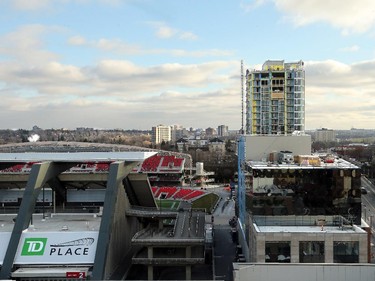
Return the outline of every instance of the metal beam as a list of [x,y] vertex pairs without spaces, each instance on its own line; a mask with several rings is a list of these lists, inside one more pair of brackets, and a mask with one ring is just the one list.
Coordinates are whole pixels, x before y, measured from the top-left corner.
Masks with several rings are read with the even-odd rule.
[[[65,187],[61,181],[60,181],[58,177],[53,177],[47,182],[50,187],[57,193],[60,199],[65,199]],[[56,205],[56,202],[55,203]]]
[[[113,221],[115,214],[117,197],[119,188],[123,188],[123,180],[129,173],[135,165],[136,163],[132,165],[125,165],[125,161],[118,161],[110,164],[110,168],[109,170],[105,198],[103,206],[103,211],[99,233],[98,238],[97,246],[94,263],[92,276],[91,280],[104,280],[105,269],[108,252],[108,247],[110,243]],[[125,212],[123,215],[125,216]]]
[[24,193],[17,217],[12,232],[0,273],[0,279],[10,279],[12,267],[13,267],[14,260],[22,233],[22,231],[28,227],[32,216],[41,187],[49,180],[71,167],[72,165],[68,163],[62,163],[44,162],[34,164],[32,167]]

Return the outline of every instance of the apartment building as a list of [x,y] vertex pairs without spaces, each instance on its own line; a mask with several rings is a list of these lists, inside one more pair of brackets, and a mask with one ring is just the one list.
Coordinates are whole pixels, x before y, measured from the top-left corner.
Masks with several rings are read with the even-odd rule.
[[159,125],[158,126],[152,127],[152,142],[155,144],[159,144],[163,142],[167,142],[171,141],[172,137],[171,130],[171,126]]
[[320,129],[316,130],[315,135],[315,141],[326,142],[328,142],[335,141],[336,137],[336,134],[334,130],[325,128]]
[[260,135],[268,134],[277,135],[289,135],[296,131],[305,131],[305,74],[303,61],[286,63],[282,60],[267,60],[263,65],[261,70],[247,70],[246,75],[246,133]]

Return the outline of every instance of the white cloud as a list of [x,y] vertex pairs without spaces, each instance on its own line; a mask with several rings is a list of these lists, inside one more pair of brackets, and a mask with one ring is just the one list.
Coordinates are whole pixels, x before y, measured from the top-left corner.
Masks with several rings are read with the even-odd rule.
[[192,32],[188,31],[184,31],[168,26],[166,23],[162,22],[147,22],[155,29],[155,33],[158,38],[165,39],[175,38],[175,37],[182,40],[189,40],[189,41],[198,39],[198,36]]
[[265,4],[266,3],[270,1],[268,0],[241,0],[240,5],[241,8],[248,12],[255,9],[256,8],[260,6]]
[[[127,43],[119,39],[112,39],[102,38],[98,40],[87,41],[84,37],[80,36],[74,36],[68,39],[68,43],[72,45],[99,49],[108,52],[114,52],[119,54],[134,55],[164,54],[173,56],[178,57],[219,57],[230,56],[234,54],[234,51],[227,50],[213,49],[192,51],[184,49],[163,49],[145,48],[141,46]],[[186,35],[189,36],[194,36],[192,35]]]
[[[121,127],[134,128],[140,124],[145,128],[151,127],[155,121],[167,123],[171,120],[182,120],[187,124],[200,124],[203,118],[208,124],[217,119],[216,113],[220,110],[222,117],[227,116],[239,102],[239,98],[232,99],[233,94],[238,94],[231,88],[232,82],[229,76],[221,74],[225,70],[233,73],[238,66],[238,62],[232,62],[220,61],[194,65],[170,64],[159,65],[151,67],[142,67],[128,61],[105,60],[95,66],[80,68],[55,62],[46,63],[44,67],[30,69],[13,63],[0,68],[0,77],[6,86],[0,89],[2,100],[0,117],[8,116],[7,120],[11,120],[10,127],[20,127],[19,123],[22,118],[22,124],[28,124],[28,119],[34,122],[30,127],[36,123],[43,127],[77,127],[83,124],[99,127]],[[127,120],[134,123],[124,124],[122,120]],[[33,92],[32,96],[27,96],[25,92]],[[44,119],[40,116],[51,116]]]
[[375,82],[373,77],[375,77],[375,61],[369,61],[346,64],[331,60],[323,61],[305,62],[306,76],[306,127],[312,129],[322,127],[328,127],[336,129],[348,129],[353,126],[356,127],[373,128],[374,126],[372,121],[375,116],[375,101],[373,98],[375,94]]
[[72,3],[81,4],[85,4],[87,5],[92,4],[95,2],[101,3],[101,4],[114,7],[120,6],[125,1],[121,0],[95,0],[97,1],[91,0],[2,0],[3,2],[8,1],[12,8],[20,11],[31,12],[36,12],[40,11],[51,10],[55,8],[60,5],[66,5]]
[[90,74],[96,76],[95,82],[102,88],[107,88],[112,95],[118,95],[127,96],[136,93],[152,94],[157,93],[171,89],[180,88],[190,89],[195,88],[206,88],[213,84],[226,82],[219,73],[224,70],[234,69],[237,62],[225,61],[220,61],[193,65],[171,64],[166,64],[148,67],[143,67],[137,66],[130,62],[124,61],[107,60],[101,62],[96,66],[90,69]]
[[298,0],[273,0],[277,8],[286,14],[286,18],[298,26],[319,22],[326,22],[336,28],[342,30],[343,34],[353,33],[362,33],[367,31],[374,27],[375,23],[375,19],[374,15],[375,9],[375,1],[371,0],[361,0],[360,2],[356,1],[348,0],[335,1],[317,0],[302,1]]
[[[97,65],[82,67],[54,62],[47,62],[42,66],[32,68],[12,62],[0,65],[0,93],[2,100],[0,107],[0,117],[10,121],[8,127],[32,126],[37,124],[45,128],[68,127],[73,128],[85,125],[91,127],[149,128],[156,123],[178,123],[196,127],[207,127],[222,123],[227,124],[233,129],[239,129],[241,107],[239,61],[217,61],[199,64],[164,64],[147,67],[136,64],[130,61],[110,60],[102,60]],[[332,60],[305,62],[306,78],[306,128],[312,129],[324,126],[336,129],[347,129],[353,126],[357,127],[372,128],[375,115],[375,82],[375,61],[366,61],[348,64]]]
[[20,10],[32,11],[41,10],[49,7],[51,3],[51,0],[11,0],[10,2],[13,7],[14,8]]
[[340,49],[340,51],[345,52],[355,52],[359,51],[360,47],[357,45],[353,45],[351,46],[345,47]]
[[60,32],[62,28],[54,27],[47,27],[40,25],[34,24],[36,25],[28,25],[19,27],[18,29],[10,33],[0,36],[0,55],[3,55],[9,58],[24,64],[38,65],[47,61],[55,60],[59,57],[54,53],[49,51],[44,48],[44,43],[42,39],[44,35],[53,32]]
[[181,35],[180,33],[179,38],[183,40],[187,40],[191,41],[199,39],[198,38],[198,36],[191,32],[181,32]]
[[164,25],[161,25],[157,27],[156,34],[158,38],[167,39],[173,37],[177,32],[178,31],[174,29]]
[[85,38],[81,36],[73,36],[68,39],[68,43],[72,45],[76,45],[78,46],[82,45],[86,45],[87,43]]

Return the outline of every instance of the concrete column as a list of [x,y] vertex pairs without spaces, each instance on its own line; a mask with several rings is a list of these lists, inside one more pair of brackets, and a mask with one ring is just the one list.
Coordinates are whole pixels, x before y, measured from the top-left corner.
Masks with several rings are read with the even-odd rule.
[[292,239],[291,242],[291,261],[289,262],[294,263],[299,263],[299,243],[298,239]]
[[[368,245],[367,240],[368,236],[362,235],[359,238],[359,263],[367,263],[368,261],[368,257],[370,254],[370,261],[371,259],[371,253],[368,253]],[[369,239],[371,239],[370,237]]]
[[162,230],[163,228],[163,220],[161,217],[159,220],[159,230]]
[[186,249],[186,258],[191,258],[191,246],[187,246]]
[[[192,266],[188,265],[184,268],[186,268],[186,280],[191,280],[191,267]],[[191,246],[187,246],[186,249],[186,257],[187,259],[191,258]]]
[[117,200],[119,189],[123,188],[123,180],[129,173],[133,167],[132,165],[125,165],[125,161],[111,162],[108,174],[105,195],[103,206],[103,212],[101,221],[93,269],[92,278],[94,280],[101,280],[105,279],[106,271],[109,271],[116,265],[108,263],[107,256],[108,255],[114,221],[116,216],[123,216],[123,214],[116,213],[116,209],[119,201]]
[[186,268],[186,280],[191,280],[191,265],[187,265]]
[[325,243],[325,263],[333,263],[333,237],[331,236],[326,236]]
[[147,248],[148,252],[148,257],[149,259],[153,258],[153,248],[154,247],[150,246]]
[[33,164],[23,195],[23,199],[21,203],[8,245],[0,272],[0,279],[10,279],[13,263],[22,233],[29,225],[32,218],[32,214],[34,213],[36,202],[41,189],[48,181],[75,165],[71,163],[63,163],[43,162]]
[[[153,274],[153,265],[148,265],[148,280],[152,280],[154,279]],[[153,257],[153,247],[151,246],[150,245],[147,249],[148,259],[152,259]]]
[[152,265],[148,265],[148,280],[153,280],[154,279],[153,276],[153,266]]

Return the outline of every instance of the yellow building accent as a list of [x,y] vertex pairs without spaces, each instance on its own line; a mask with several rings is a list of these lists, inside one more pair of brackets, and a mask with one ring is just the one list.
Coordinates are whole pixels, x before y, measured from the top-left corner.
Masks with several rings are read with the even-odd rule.
[[271,95],[271,99],[283,99],[284,97],[284,93],[282,92],[273,92]]
[[265,66],[264,70],[269,71],[284,71],[284,65],[282,64],[276,64],[272,65],[269,65]]

